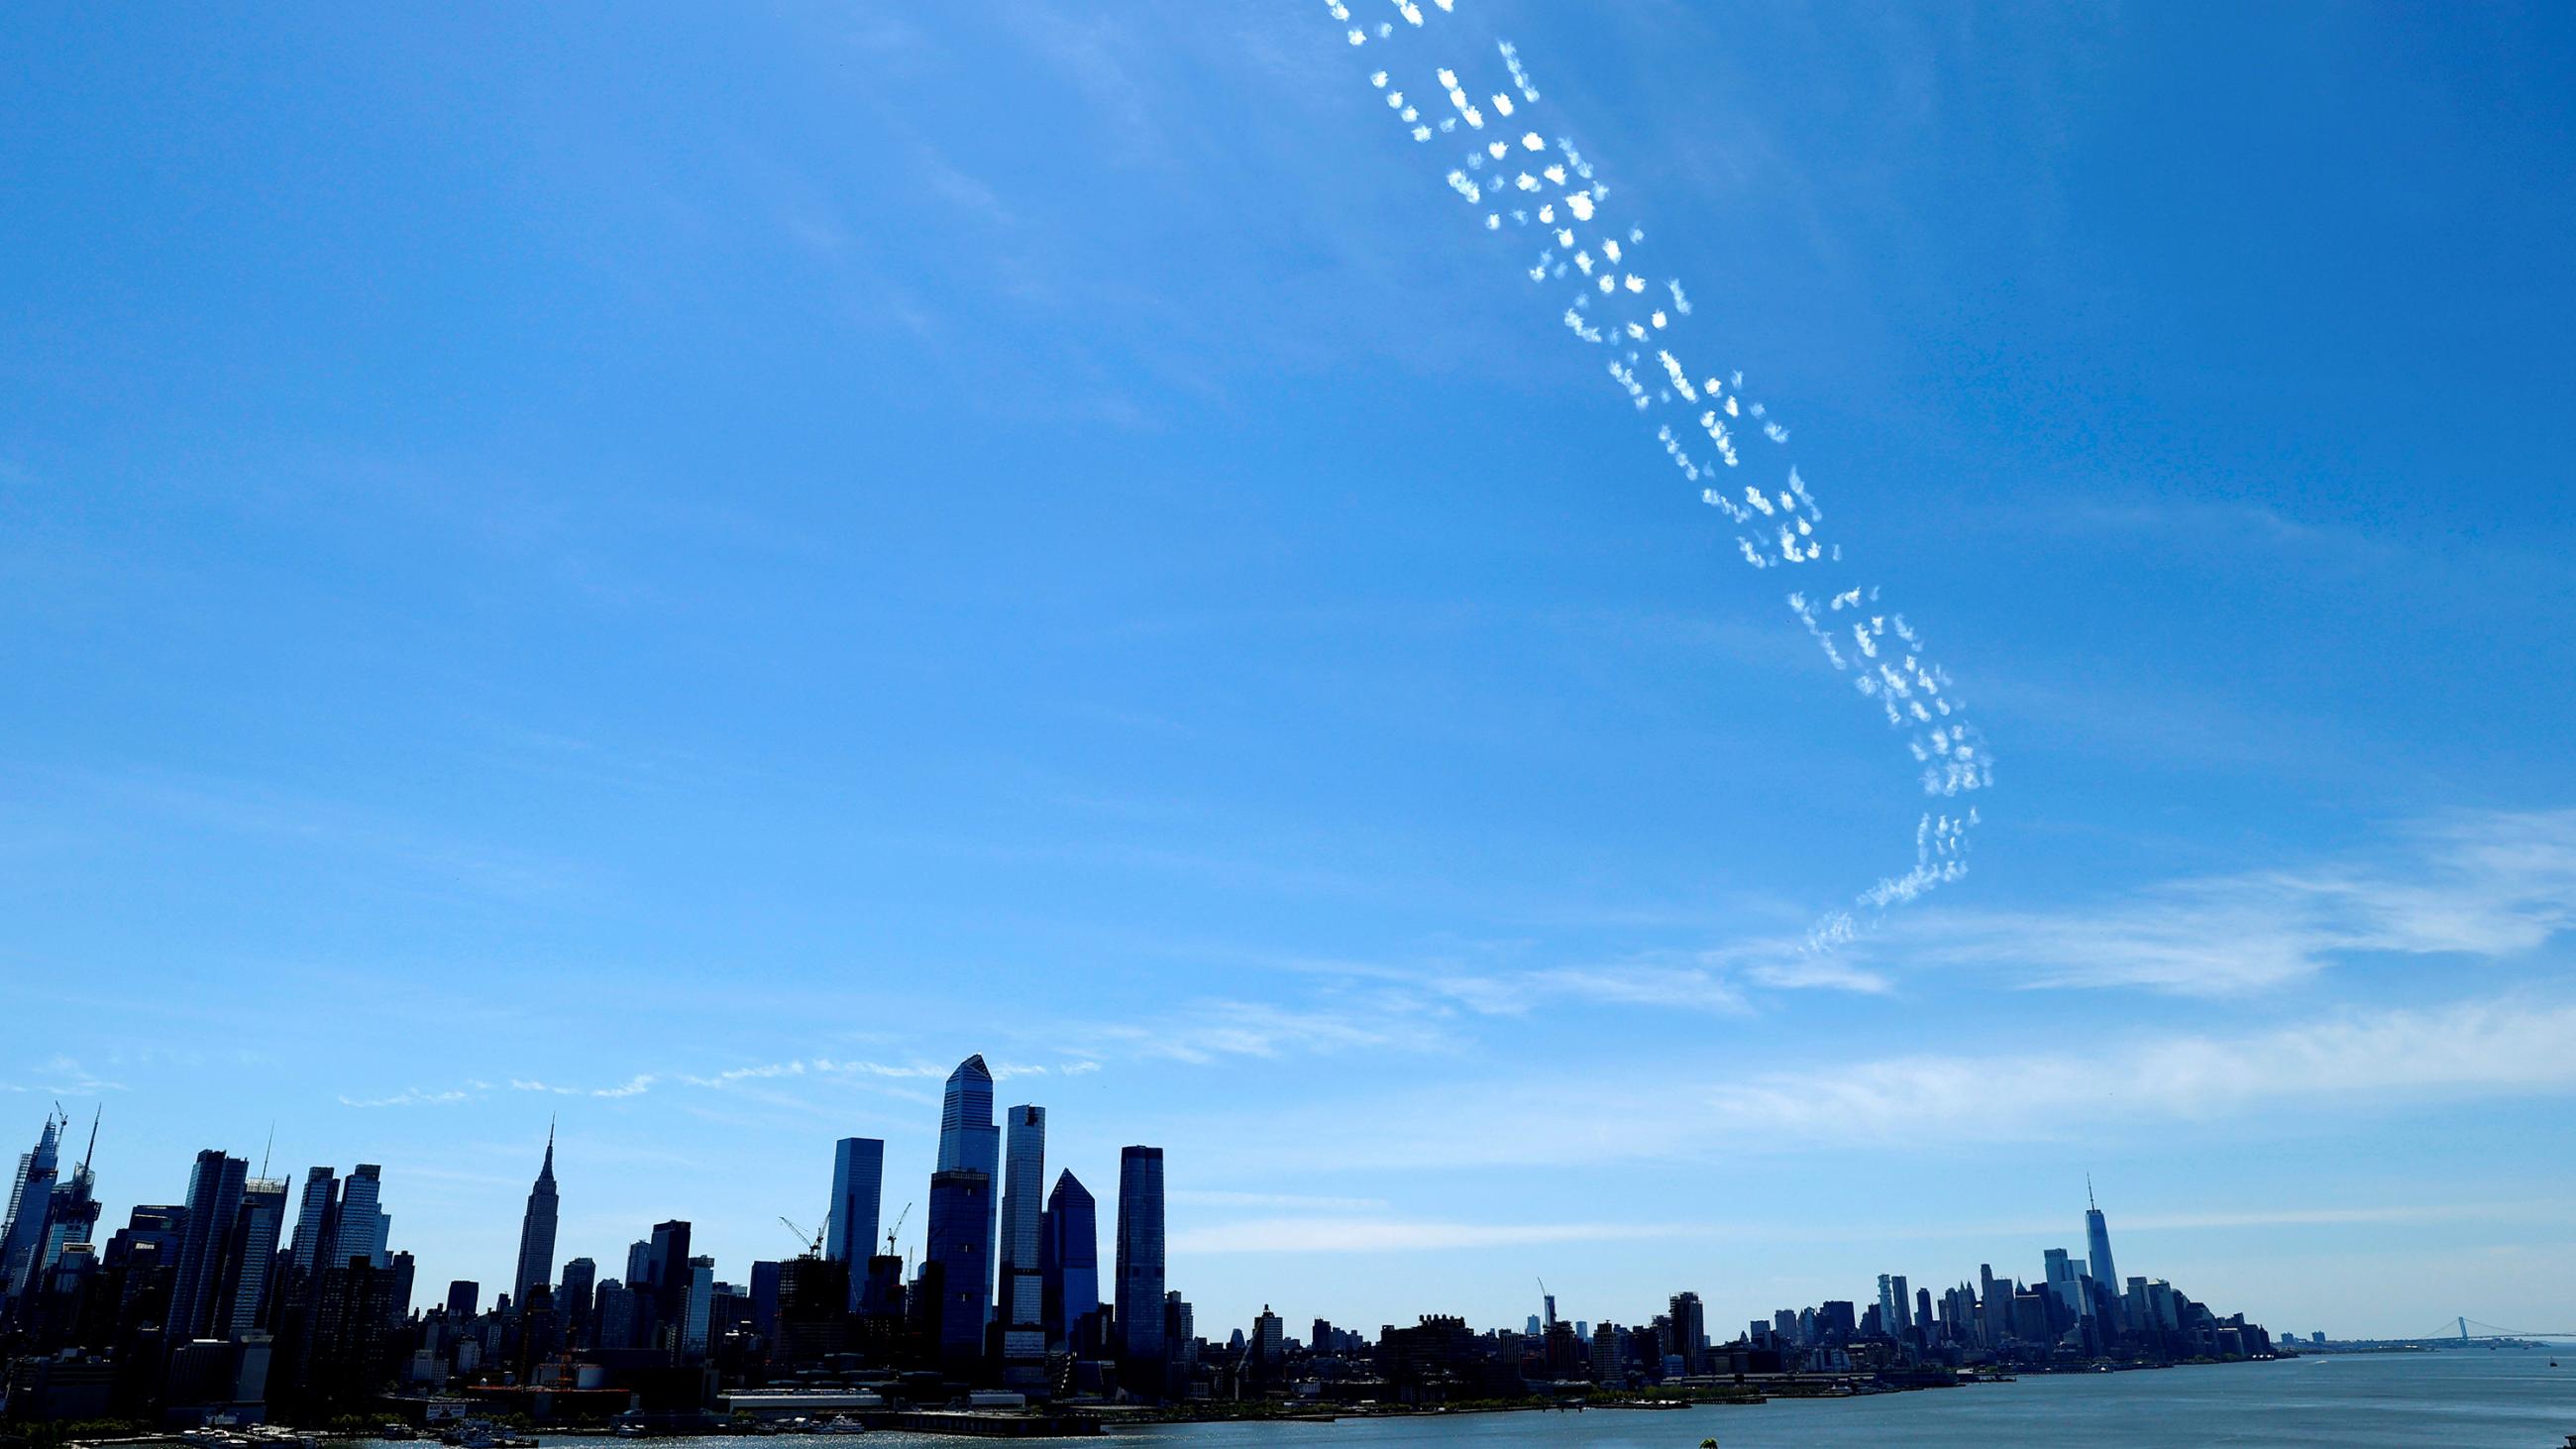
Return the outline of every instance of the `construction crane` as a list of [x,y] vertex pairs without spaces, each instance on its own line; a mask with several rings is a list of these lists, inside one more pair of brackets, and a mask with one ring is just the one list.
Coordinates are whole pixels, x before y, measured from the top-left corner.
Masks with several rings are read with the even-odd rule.
[[905,1221],[913,1204],[908,1201],[886,1236],[886,1256],[895,1256],[899,1232]]
[[782,1214],[778,1219],[802,1244],[807,1244],[806,1256],[819,1258],[822,1254],[830,1217],[827,1211],[822,1228],[810,1234]]

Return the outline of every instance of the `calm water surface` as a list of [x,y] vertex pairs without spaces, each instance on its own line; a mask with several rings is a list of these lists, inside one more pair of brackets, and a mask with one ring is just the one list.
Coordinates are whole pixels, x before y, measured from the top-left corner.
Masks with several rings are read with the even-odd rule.
[[[1377,1446],[1580,1446],[1584,1449],[1691,1449],[1710,1436],[1724,1449],[1990,1449],[2000,1446],[2065,1445],[2094,1449],[2165,1449],[2209,1444],[2276,1449],[2559,1449],[2576,1429],[2576,1353],[2562,1348],[2554,1372],[2545,1353],[2506,1351],[2320,1358],[2115,1374],[2029,1377],[2013,1383],[1832,1401],[1783,1401],[1756,1406],[1663,1412],[1512,1413],[1309,1424],[1169,1426],[1079,1442],[1149,1446],[1153,1449],[1373,1449]],[[834,1441],[810,1439],[687,1440],[692,1449],[770,1449]],[[850,1437],[849,1444],[960,1444],[976,1441],[882,1433]]]

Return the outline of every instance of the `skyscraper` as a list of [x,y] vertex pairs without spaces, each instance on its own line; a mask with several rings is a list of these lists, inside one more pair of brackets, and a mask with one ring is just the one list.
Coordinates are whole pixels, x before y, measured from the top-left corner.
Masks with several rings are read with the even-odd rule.
[[[993,1077],[980,1053],[963,1060],[946,1080],[936,1171],[970,1170],[984,1173],[989,1187],[1001,1182],[1000,1131],[993,1118]],[[983,1290],[987,1303],[991,1302],[993,1262],[988,1260],[981,1265],[988,1278]],[[987,1214],[997,1219],[999,1206],[998,1194],[987,1190]],[[996,1233],[998,1222],[988,1223],[983,1239],[989,1247]]]
[[1670,1321],[1675,1351],[1681,1356],[1685,1373],[1697,1374],[1705,1371],[1706,1341],[1704,1307],[1698,1293],[1686,1291],[1672,1296],[1669,1302]]
[[2088,1208],[2086,1214],[2086,1226],[2090,1277],[2109,1288],[2116,1322],[2119,1307],[2118,1288],[2120,1282],[2111,1252],[2105,1219],[2093,1197],[2088,1176]]
[[1122,1150],[1117,1220],[1115,1308],[1120,1354],[1137,1377],[1125,1386],[1158,1396],[1164,1389],[1159,1370],[1167,1356],[1161,1307],[1166,1292],[1164,1170],[1162,1149],[1131,1145]]
[[1043,1317],[1044,1284],[1040,1268],[1044,1183],[1045,1109],[1029,1104],[1008,1109],[1005,1140],[1006,1168],[996,1250],[998,1265],[996,1313],[1003,1330],[1002,1345],[1006,1385],[1042,1386],[1046,1341]]
[[596,1283],[596,1262],[588,1257],[575,1257],[563,1263],[561,1281],[555,1295],[555,1305],[565,1327],[567,1344],[577,1347],[593,1347],[590,1329]]
[[325,1165],[309,1168],[300,1199],[290,1249],[290,1260],[299,1277],[308,1277],[327,1262],[327,1253],[334,1231],[333,1221],[337,1200],[336,1170]]
[[649,1334],[647,1345],[666,1341],[676,1349],[682,1341],[689,1291],[689,1264],[692,1224],[685,1220],[669,1220],[655,1226],[643,1257],[643,1283],[648,1289],[652,1322],[642,1326]]
[[345,1266],[351,1258],[364,1256],[373,1267],[390,1267],[388,1248],[390,1216],[381,1209],[381,1166],[361,1163],[341,1183],[339,1204],[333,1216],[333,1234],[327,1246],[327,1266]]
[[925,1249],[926,1270],[935,1280],[938,1297],[931,1321],[935,1325],[937,1349],[943,1366],[953,1372],[963,1372],[982,1359],[985,1327],[990,1315],[988,1263],[992,1220],[990,1178],[978,1170],[959,1168],[939,1170],[932,1175]]
[[239,1339],[265,1328],[269,1322],[270,1280],[282,1227],[289,1184],[283,1179],[245,1179],[216,1287],[217,1298],[210,1311],[209,1337]]
[[526,1204],[512,1292],[514,1300],[524,1310],[534,1289],[551,1285],[554,1278],[554,1257],[559,1205],[553,1165],[554,1131],[551,1123],[541,1170],[534,1182]]
[[853,1137],[838,1140],[834,1148],[832,1193],[825,1230],[827,1259],[861,1265],[876,1252],[881,1211],[884,1143],[881,1139]]
[[52,1191],[58,1172],[60,1123],[49,1110],[33,1151],[22,1155],[8,1204],[5,1222],[0,1222],[0,1310],[6,1310],[13,1300],[32,1291],[42,1270],[39,1258]]
[[198,1153],[189,1183],[166,1329],[172,1341],[204,1337],[213,1320],[223,1258],[239,1209],[248,1163],[214,1148]]
[[1063,1346],[1078,1355],[1097,1353],[1096,1330],[1099,1308],[1096,1210],[1095,1199],[1069,1170],[1061,1173],[1049,1198],[1043,1217],[1039,1258],[1042,1283],[1042,1319],[1050,1346]]

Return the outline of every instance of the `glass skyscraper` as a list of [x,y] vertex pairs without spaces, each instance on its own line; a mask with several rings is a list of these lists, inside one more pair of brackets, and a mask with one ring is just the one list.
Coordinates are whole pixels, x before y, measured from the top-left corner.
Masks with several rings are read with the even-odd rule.
[[1065,1347],[1080,1357],[1097,1352],[1096,1329],[1099,1306],[1096,1207],[1094,1198],[1069,1170],[1059,1176],[1043,1214],[1039,1261],[1042,1284],[1042,1319],[1049,1345]]
[[205,1336],[216,1319],[224,1253],[230,1243],[239,1211],[248,1163],[214,1148],[199,1152],[191,1173],[167,1321],[171,1338],[182,1341]]
[[1032,1384],[1041,1383],[1046,1341],[1043,1319],[1043,1281],[1040,1269],[1044,1182],[1045,1113],[1042,1107],[1022,1105],[1008,1109],[1005,1144],[1007,1169],[999,1218],[997,1312],[1002,1328],[1006,1379],[1029,1378]]
[[881,1210],[884,1144],[880,1139],[853,1137],[840,1139],[834,1147],[831,1201],[825,1226],[826,1258],[850,1265],[848,1305],[852,1311],[858,1310],[865,1283],[865,1264],[876,1251]]
[[[982,1239],[988,1250],[998,1231],[999,1196],[992,1189],[1001,1182],[1001,1137],[993,1115],[993,1076],[980,1054],[965,1059],[947,1078],[943,1102],[942,1123],[935,1172],[966,1170],[982,1173],[988,1185],[985,1197],[988,1219]],[[987,1278],[980,1292],[988,1304],[992,1301],[994,1264],[988,1256],[981,1266]]]
[[982,1359],[985,1327],[990,1315],[991,1178],[978,1170],[959,1168],[934,1172],[931,1182],[925,1250],[925,1285],[937,1294],[935,1321],[938,1352],[944,1366],[953,1371],[969,1368]]
[[2109,1293],[2115,1317],[2118,1313],[2120,1282],[2111,1252],[2105,1218],[2092,1198],[2089,1180],[2086,1225],[2090,1276]]
[[[1122,1149],[1117,1219],[1115,1306],[1120,1355],[1139,1372],[1159,1369],[1166,1356],[1163,1307],[1166,1288],[1163,1151],[1157,1147],[1131,1146]],[[1151,1381],[1139,1380],[1125,1386],[1159,1396],[1164,1388],[1158,1374]]]

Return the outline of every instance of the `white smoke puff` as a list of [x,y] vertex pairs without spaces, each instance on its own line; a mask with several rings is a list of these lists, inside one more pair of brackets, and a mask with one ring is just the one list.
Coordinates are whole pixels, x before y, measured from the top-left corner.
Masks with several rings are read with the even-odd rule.
[[1770,561],[1757,550],[1750,541],[1739,537],[1738,542],[1740,550],[1747,562],[1757,569],[1769,567]]
[[1369,79],[1372,86],[1382,90],[1386,88],[1389,82],[1389,73],[1384,70],[1380,70],[1372,73]]
[[1516,225],[1527,226],[1529,219],[1527,211],[1515,208],[1510,214]]
[[1566,203],[1571,214],[1579,221],[1590,221],[1594,213],[1594,205],[1592,200],[1586,193],[1576,192],[1566,196]]
[[1788,440],[1789,435],[1787,430],[1783,428],[1775,421],[1765,421],[1764,426],[1764,434],[1776,443],[1785,444]]
[[[1553,225],[1555,221],[1554,209],[1552,204],[1543,203],[1540,207],[1538,214],[1541,222]],[[1566,244],[1571,246],[1570,239]]]
[[1591,275],[1594,269],[1594,262],[1587,251],[1578,251],[1573,258],[1573,262],[1580,272],[1587,277]]
[[1748,503],[1765,516],[1773,515],[1775,510],[1768,498],[1758,489],[1749,486],[1744,489],[1744,495]]
[[1386,98],[1386,103],[1390,109],[1401,111],[1404,107],[1403,93],[1399,91],[1389,92]]
[[1731,375],[1731,382],[1733,386],[1739,389],[1743,386],[1743,375],[1741,371],[1737,370]]
[[1395,7],[1404,20],[1417,28],[1423,24],[1424,18],[1420,8],[1411,0],[1394,0]]
[[[1559,228],[1555,234],[1560,246],[1572,247],[1574,243],[1574,233],[1569,229]],[[1542,208],[1541,213],[1542,220],[1546,219],[1546,208]]]
[[1631,244],[1641,244],[1645,239],[1645,235],[1641,226],[1632,225],[1627,238]]
[[[1738,416],[1738,410],[1736,398],[1730,394],[1725,400],[1725,410],[1728,416],[1733,417]],[[1740,374],[1738,374],[1738,383],[1740,387]]]
[[1444,134],[1454,133],[1457,125],[1456,117],[1445,117],[1438,122],[1437,129]]
[[1615,278],[1605,273],[1597,279],[1598,290],[1605,295],[1611,294],[1615,287]]
[[1566,182],[1566,172],[1562,165],[1552,164],[1543,169],[1542,174],[1551,184],[1562,185]]
[[1660,351],[1657,355],[1675,389],[1687,400],[1696,401],[1698,396],[1689,382],[1685,371],[1675,357],[1668,351]]
[[1348,43],[1352,46],[1357,47],[1365,44],[1367,38],[1363,31],[1357,28],[1353,28],[1348,31]]
[[1513,183],[1517,188],[1525,192],[1537,192],[1540,188],[1539,181],[1524,171],[1516,176]]
[[1756,402],[1751,405],[1751,414],[1756,420],[1765,416],[1765,409],[1761,403]]
[[1508,147],[1503,142],[1492,142],[1487,145],[1485,151],[1492,159],[1501,160],[1507,153]]
[[1508,118],[1514,113],[1514,104],[1508,95],[1496,93],[1489,97],[1490,104],[1498,116]]
[[1423,126],[1415,126],[1411,133],[1413,139],[1417,142],[1427,142],[1433,134],[1430,128]]
[[1400,119],[1408,124],[1419,120],[1419,112],[1417,108],[1407,105],[1401,110]]
[[1499,230],[1502,221],[1498,214],[1489,213],[1484,221],[1488,230]]
[[1628,336],[1633,340],[1641,341],[1645,339],[1646,333],[1644,327],[1632,322],[1625,325],[1624,329]]
[[1523,150],[1534,153],[1544,150],[1544,141],[1534,132],[1524,133],[1521,143]]
[[1619,244],[1615,239],[1605,239],[1603,243],[1603,252],[1606,259],[1613,263],[1620,262],[1622,255]]
[[1471,203],[1481,200],[1481,189],[1462,171],[1452,169],[1446,178],[1449,185]]
[[1796,467],[1792,465],[1788,478],[1789,489],[1807,511],[1811,519],[1821,522],[1821,511],[1809,493],[1798,473]]
[[1624,276],[1622,284],[1629,293],[1634,294],[1643,293],[1645,286],[1644,279],[1633,274]]
[[[1668,325],[1668,318],[1665,312],[1659,309],[1650,314],[1650,325],[1659,330],[1665,329]],[[1690,393],[1685,396],[1696,396]]]
[[1681,316],[1691,316],[1692,307],[1682,286],[1678,279],[1671,279],[1666,284],[1672,299],[1674,311]]
[[1482,112],[1471,103],[1462,107],[1462,115],[1471,129],[1482,129],[1484,122]]
[[1390,37],[1394,31],[1391,23],[1381,23],[1376,30],[1377,38],[1384,39]]

